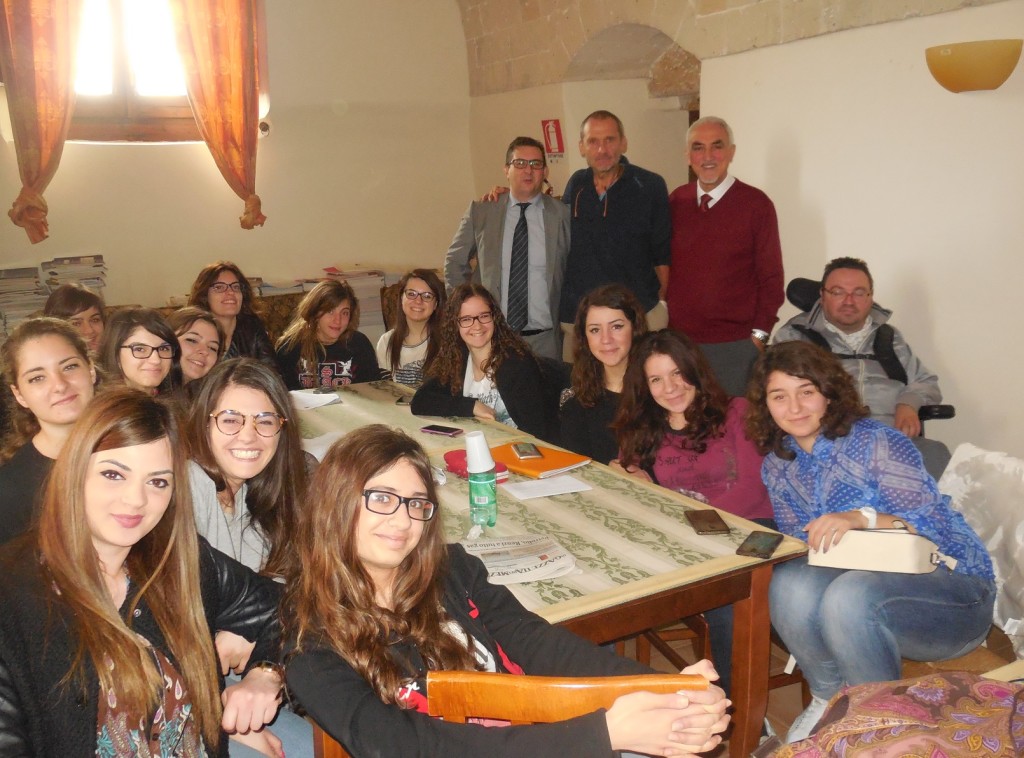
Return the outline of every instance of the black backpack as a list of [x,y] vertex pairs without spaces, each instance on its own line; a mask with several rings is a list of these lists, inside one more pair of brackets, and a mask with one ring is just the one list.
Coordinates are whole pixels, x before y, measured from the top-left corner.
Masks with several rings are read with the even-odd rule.
[[896,356],[893,345],[895,332],[894,328],[887,323],[879,326],[875,333],[871,354],[861,354],[835,353],[832,347],[823,335],[808,326],[794,324],[793,326],[811,342],[835,354],[838,359],[850,359],[873,360],[880,364],[888,378],[899,382],[905,385],[909,382],[905,368]]

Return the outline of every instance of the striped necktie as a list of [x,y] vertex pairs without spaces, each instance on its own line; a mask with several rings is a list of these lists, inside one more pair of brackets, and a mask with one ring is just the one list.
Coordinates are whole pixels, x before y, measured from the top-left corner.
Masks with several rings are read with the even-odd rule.
[[522,331],[526,326],[528,319],[528,273],[529,253],[527,221],[524,214],[531,203],[517,203],[520,210],[520,216],[513,233],[507,305],[507,320],[510,328],[515,331]]

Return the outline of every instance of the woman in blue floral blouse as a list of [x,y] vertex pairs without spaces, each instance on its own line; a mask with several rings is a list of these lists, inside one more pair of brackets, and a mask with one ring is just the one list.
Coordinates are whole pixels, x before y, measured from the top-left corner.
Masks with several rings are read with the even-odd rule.
[[995,588],[992,565],[983,545],[924,468],[919,452],[905,435],[868,417],[850,377],[836,358],[810,343],[788,342],[772,346],[756,364],[749,391],[748,433],[767,455],[761,472],[772,502],[779,530],[807,541],[813,548],[824,551],[841,541],[848,530],[903,525],[937,543],[940,552],[957,560],[954,570],[941,567],[928,575],[846,570],[809,566],[805,557],[775,566],[770,592],[771,620],[807,678],[814,701],[792,725],[786,741],[801,739],[811,731],[828,701],[843,685],[899,679],[902,657],[918,660],[940,660],[964,654],[984,640],[991,624]]

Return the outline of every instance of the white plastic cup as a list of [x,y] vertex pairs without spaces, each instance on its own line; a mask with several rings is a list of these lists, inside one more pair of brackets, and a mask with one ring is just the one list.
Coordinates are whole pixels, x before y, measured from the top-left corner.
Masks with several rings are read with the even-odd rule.
[[467,473],[480,473],[489,471],[495,468],[495,464],[486,440],[482,431],[470,431],[465,436],[467,459]]

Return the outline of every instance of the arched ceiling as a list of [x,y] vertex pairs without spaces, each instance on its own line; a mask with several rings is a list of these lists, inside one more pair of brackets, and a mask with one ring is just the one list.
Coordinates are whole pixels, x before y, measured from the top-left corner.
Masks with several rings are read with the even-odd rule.
[[844,30],[1005,0],[889,0],[880,3],[863,0],[551,0],[457,0],[466,40],[471,96],[497,93],[571,80],[652,77],[651,94],[684,95],[691,85],[682,80],[698,75],[701,60]]

